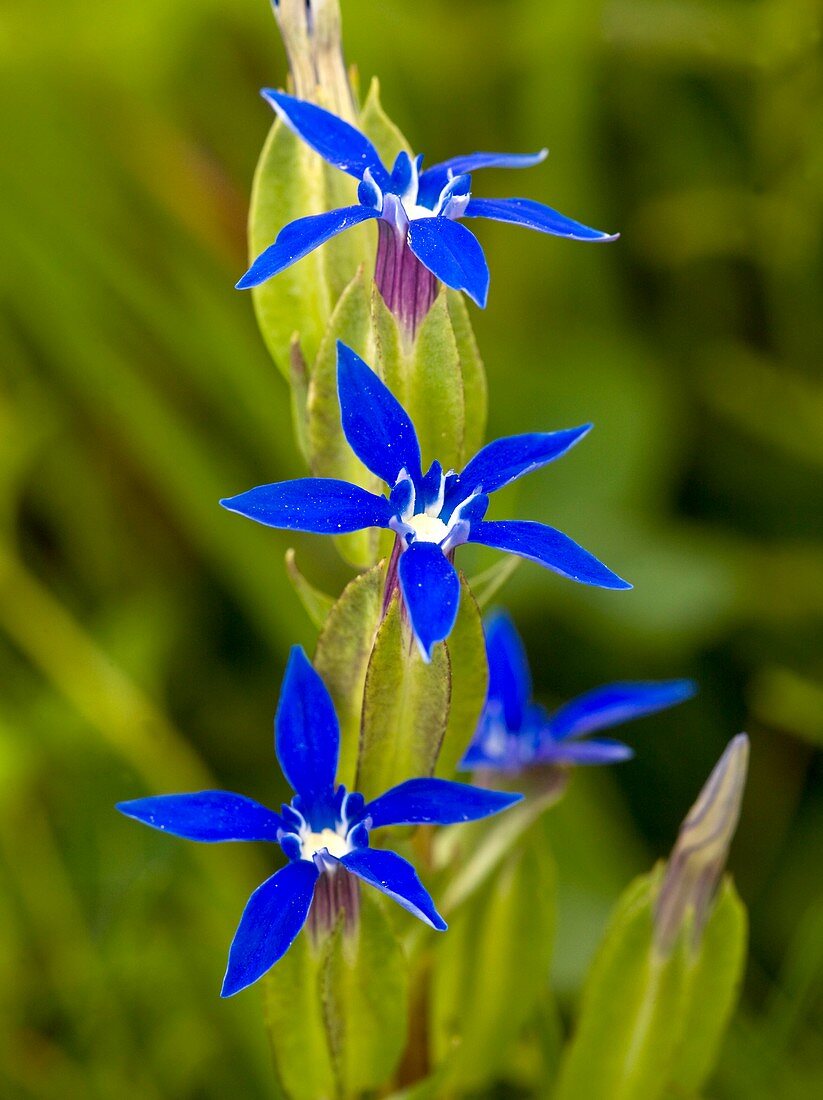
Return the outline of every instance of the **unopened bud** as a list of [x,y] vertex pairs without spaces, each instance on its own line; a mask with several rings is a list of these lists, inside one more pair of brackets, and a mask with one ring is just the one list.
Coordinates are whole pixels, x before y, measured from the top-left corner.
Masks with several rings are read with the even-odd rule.
[[731,842],[738,822],[748,766],[749,744],[746,734],[740,734],[731,741],[712,772],[694,805],[681,826],[677,841],[669,859],[655,908],[655,947],[659,953],[668,954],[675,942],[689,911],[693,914],[693,943],[697,944],[710,913],[716,888],[725,866]]
[[343,55],[340,8],[338,0],[272,0],[273,8],[285,46],[295,92],[298,97],[318,103],[335,114],[351,122],[355,122],[355,104]]

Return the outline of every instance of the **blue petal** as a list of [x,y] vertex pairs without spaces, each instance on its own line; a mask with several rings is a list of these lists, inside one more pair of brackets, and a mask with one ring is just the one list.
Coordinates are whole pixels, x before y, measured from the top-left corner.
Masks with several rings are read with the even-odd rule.
[[296,134],[332,165],[358,179],[362,179],[366,169],[370,169],[375,180],[383,190],[388,183],[389,176],[375,148],[365,135],[337,116],[311,103],[272,89],[263,89],[261,94],[270,103],[284,123]]
[[546,433],[532,433],[498,439],[484,447],[467,465],[450,488],[448,496],[455,499],[481,488],[487,494],[495,491],[524,475],[549,463],[564,454],[590,431],[592,425],[588,424],[577,428]]
[[244,493],[219,501],[223,507],[270,527],[324,534],[340,534],[371,527],[387,527],[395,512],[386,498],[379,497],[356,485],[336,479],[305,478],[256,487]]
[[534,561],[562,575],[581,583],[604,588],[620,590],[630,589],[632,585],[620,578],[596,558],[560,531],[540,523],[528,521],[485,521],[472,524],[469,541],[493,547]]
[[476,820],[496,814],[520,801],[522,795],[489,790],[436,778],[415,778],[407,781],[391,789],[367,805],[364,811],[372,820],[371,828],[393,825],[408,825],[427,824],[446,825]]
[[311,904],[314,886],[319,873],[314,863],[306,860],[297,860],[286,865],[255,890],[245,908],[231,946],[221,996],[229,997],[258,980],[264,974],[285,954],[304,925]]
[[683,679],[659,682],[617,683],[601,686],[574,699],[556,711],[548,721],[548,727],[555,739],[584,736],[589,733],[618,725],[630,720],[654,713],[684,701],[694,695],[697,689],[693,681]]
[[256,286],[284,270],[336,235],[367,220],[379,217],[378,211],[372,207],[356,205],[302,218],[288,224],[281,230],[273,244],[257,257],[249,269],[236,284],[236,289],[245,289]]
[[400,554],[398,572],[402,594],[414,633],[426,660],[430,660],[433,646],[448,637],[456,618],[460,594],[460,584],[456,571],[437,543],[415,542]]
[[395,900],[405,909],[437,930],[445,930],[447,925],[437,911],[430,896],[420,881],[413,866],[394,852],[379,849],[361,848],[346,854],[340,861],[349,871]]
[[465,291],[482,309],[486,305],[489,282],[489,269],[481,247],[475,236],[463,225],[446,217],[417,218],[409,223],[408,243],[411,250],[424,266],[450,288]]
[[350,348],[338,341],[338,389],[343,429],[350,446],[368,469],[382,479],[390,486],[394,486],[401,471],[405,469],[415,483],[419,483],[421,477],[419,444],[413,424],[404,409],[374,371]]
[[484,625],[489,673],[487,704],[496,704],[502,708],[506,727],[509,731],[516,732],[521,728],[531,695],[531,679],[527,658],[522,642],[509,617],[504,612],[496,612],[488,617]]
[[437,198],[451,177],[471,173],[476,170],[487,168],[525,168],[534,166],[542,162],[548,154],[548,150],[544,149],[534,154],[477,153],[454,157],[434,165],[421,174],[419,182],[420,201]]
[[509,198],[507,199],[471,199],[462,216],[485,218],[524,226],[541,232],[582,241],[614,241],[620,234],[611,235],[589,227],[563,215],[549,207],[535,201],[521,198]]
[[279,815],[253,800],[237,794],[215,790],[187,794],[156,796],[118,803],[116,808],[125,815],[161,831],[183,838],[208,843],[226,841],[277,841],[277,831],[283,824]]
[[634,754],[630,748],[619,741],[608,739],[585,741],[566,741],[554,742],[549,740],[537,750],[530,763],[534,765],[545,764],[601,765],[624,761],[631,758]]
[[301,647],[293,646],[287,666],[275,719],[276,753],[286,778],[303,802],[306,813],[310,816],[315,809],[322,811],[332,805],[339,750],[339,725],[330,695],[320,676],[309,662]]

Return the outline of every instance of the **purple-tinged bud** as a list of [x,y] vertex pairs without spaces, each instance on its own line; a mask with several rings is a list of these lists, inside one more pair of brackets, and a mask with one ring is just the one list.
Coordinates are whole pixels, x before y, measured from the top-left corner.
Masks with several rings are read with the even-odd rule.
[[658,952],[665,955],[671,950],[689,913],[693,916],[693,938],[696,946],[710,913],[716,889],[725,866],[730,846],[738,822],[748,766],[749,742],[746,734],[739,734],[728,745],[682,825],[676,843],[669,859],[655,908],[655,946]]
[[[413,339],[419,326],[428,313],[436,298],[439,285],[437,278],[418,260],[409,247],[407,239],[408,223],[399,201],[392,194],[384,197],[384,217],[378,221],[378,244],[375,269],[375,282],[388,308],[408,335]],[[385,217],[386,207],[393,202],[398,208],[398,218],[390,220]]]

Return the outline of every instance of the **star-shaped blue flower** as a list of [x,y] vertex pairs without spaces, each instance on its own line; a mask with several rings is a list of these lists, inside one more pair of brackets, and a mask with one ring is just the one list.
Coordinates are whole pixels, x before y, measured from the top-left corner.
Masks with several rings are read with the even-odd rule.
[[590,425],[555,432],[525,434],[496,440],[482,449],[460,472],[444,471],[436,460],[424,475],[418,438],[408,414],[369,366],[346,345],[338,343],[338,389],[344,433],[352,449],[369,470],[384,481],[390,490],[388,498],[338,479],[306,478],[257,487],[220,503],[228,509],[271,527],[325,534],[341,534],[376,526],[395,531],[401,548],[397,574],[414,633],[427,660],[434,645],[449,635],[457,614],[461,584],[452,562],[454,548],[469,541],[525,557],[577,582],[612,589],[627,589],[632,587],[561,531],[534,521],[484,521],[489,494],[566,453],[589,429]]
[[621,742],[606,737],[583,741],[585,736],[656,712],[684,701],[694,695],[697,685],[686,679],[668,681],[615,683],[599,687],[576,698],[551,714],[532,700],[530,672],[521,640],[507,615],[498,611],[487,618],[485,626],[489,681],[486,703],[474,738],[462,763],[463,768],[516,772],[531,765],[562,764],[607,764],[631,758],[632,750]]
[[608,241],[616,238],[579,223],[538,202],[523,198],[477,199],[471,195],[471,172],[486,167],[522,168],[541,163],[547,150],[531,155],[479,153],[456,157],[421,172],[422,157],[413,158],[401,151],[391,171],[384,166],[372,142],[349,123],[311,103],[269,88],[261,92],[285,124],[330,164],[360,180],[357,205],[303,218],[284,226],[274,243],[257,258],[236,286],[241,289],[256,286],[279,273],[334,236],[365,221],[380,219],[391,226],[406,242],[413,255],[434,276],[451,288],[464,291],[483,308],[487,299],[489,270],[477,238],[457,219],[484,218],[521,225],[544,233],[585,241]]
[[320,875],[350,875],[377,888],[437,931],[447,928],[411,864],[392,851],[370,848],[371,830],[392,825],[450,824],[478,820],[508,808],[523,797],[433,778],[410,779],[366,804],[362,796],[335,785],[339,746],[339,725],[329,692],[300,647],[292,648],[275,720],[275,748],[278,762],[296,795],[277,813],[246,797],[220,790],[145,798],[118,804],[121,813],[164,832],[199,842],[262,841],[278,843],[290,861],[253,892],[244,910],[230,950],[221,996],[230,996],[259,979],[284,955],[306,922]]

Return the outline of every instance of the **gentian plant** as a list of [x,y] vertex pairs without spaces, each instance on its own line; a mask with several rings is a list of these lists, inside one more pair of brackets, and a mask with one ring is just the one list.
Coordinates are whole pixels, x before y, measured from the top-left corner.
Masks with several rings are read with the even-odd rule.
[[657,712],[682,702],[695,695],[696,687],[693,681],[682,679],[653,682],[625,682],[603,685],[575,698],[551,713],[532,699],[531,675],[523,644],[509,616],[499,611],[486,618],[485,629],[489,674],[487,698],[475,736],[463,760],[463,768],[516,773],[532,765],[553,765],[608,764],[628,759],[634,754],[630,747],[619,741],[609,738],[584,739],[590,735]]
[[400,150],[390,171],[383,163],[373,143],[351,124],[314,104],[270,88],[261,92],[285,125],[331,165],[360,181],[355,205],[301,218],[284,227],[273,244],[258,257],[236,285],[242,289],[253,287],[280,273],[333,237],[364,222],[378,220],[379,236],[375,281],[390,309],[413,327],[433,303],[438,280],[453,289],[466,292],[481,308],[486,306],[490,272],[478,239],[458,219],[483,218],[519,225],[541,232],[580,241],[611,241],[617,237],[586,226],[538,202],[522,198],[484,199],[472,196],[472,173],[483,168],[523,168],[537,165],[548,155],[545,149],[533,154],[477,153],[454,157],[422,171],[423,158]]
[[335,784],[339,750],[339,726],[330,694],[300,647],[293,647],[275,719],[275,750],[278,761],[295,794],[279,814],[245,796],[217,790],[151,797],[120,803],[120,812],[160,831],[199,842],[260,841],[277,843],[290,861],[255,890],[244,909],[230,952],[221,995],[230,996],[258,980],[285,954],[313,911],[322,908],[326,924],[333,923],[338,910],[348,910],[349,920],[357,905],[357,894],[347,885],[317,891],[318,879],[354,876],[384,893],[437,931],[447,927],[412,866],[395,852],[370,846],[371,830],[393,825],[451,824],[476,820],[499,812],[519,801],[520,797],[435,778],[411,779],[367,803],[362,796]]
[[556,528],[532,521],[484,521],[490,494],[564,454],[588,432],[590,426],[545,433],[533,433],[496,440],[482,449],[460,472],[444,471],[436,460],[423,475],[418,438],[409,416],[380,379],[349,347],[338,346],[338,388],[343,429],[350,446],[367,468],[385,482],[389,496],[378,496],[358,486],[332,479],[301,479],[258,487],[221,502],[226,508],[268,526],[324,534],[340,534],[374,526],[393,530],[397,539],[397,576],[416,639],[427,659],[434,645],[449,636],[457,614],[461,586],[451,558],[456,547],[470,541],[524,557],[580,583],[611,589],[627,589],[632,586]]
[[[654,1100],[702,1094],[738,988],[745,945],[745,912],[723,869],[740,808],[749,743],[738,737],[723,757],[683,828],[668,865],[631,883],[608,925],[571,1036],[562,1036],[549,991],[557,882],[548,807],[564,795],[575,770],[555,767],[563,782],[525,797],[497,789],[531,766],[607,763],[629,757],[628,746],[595,733],[685,700],[695,691],[690,680],[607,684],[550,713],[533,701],[528,666],[512,622],[499,613],[483,624],[479,602],[486,594],[454,567],[456,549],[470,542],[532,561],[587,586],[625,590],[632,586],[568,536],[537,521],[485,519],[492,493],[569,452],[590,427],[512,435],[484,445],[487,382],[462,292],[485,306],[489,280],[486,258],[463,219],[489,218],[584,242],[614,239],[529,199],[475,199],[471,174],[485,167],[520,168],[539,163],[545,155],[472,154],[424,168],[382,108],[375,83],[361,106],[343,60],[338,0],[274,0],[291,70],[290,91],[264,90],[277,115],[256,172],[250,222],[252,265],[238,286],[251,287],[263,337],[290,388],[297,442],[311,476],[260,486],[221,501],[224,507],[272,528],[331,535],[353,573],[338,597],[308,581],[289,555],[289,574],[318,634],[312,664],[299,646],[291,649],[275,723],[275,752],[294,796],[278,811],[226,790],[137,797],[118,805],[122,813],[162,832],[201,842],[258,841],[277,846],[286,861],[251,894],[230,949],[224,997],[260,981],[280,1094],[291,1100],[365,1100],[372,1097],[488,1097],[508,1091],[563,1100]],[[379,226],[376,252],[362,235],[343,232],[367,221]],[[461,765],[483,775],[489,789],[456,781]],[[610,841],[593,828],[597,846]]]

